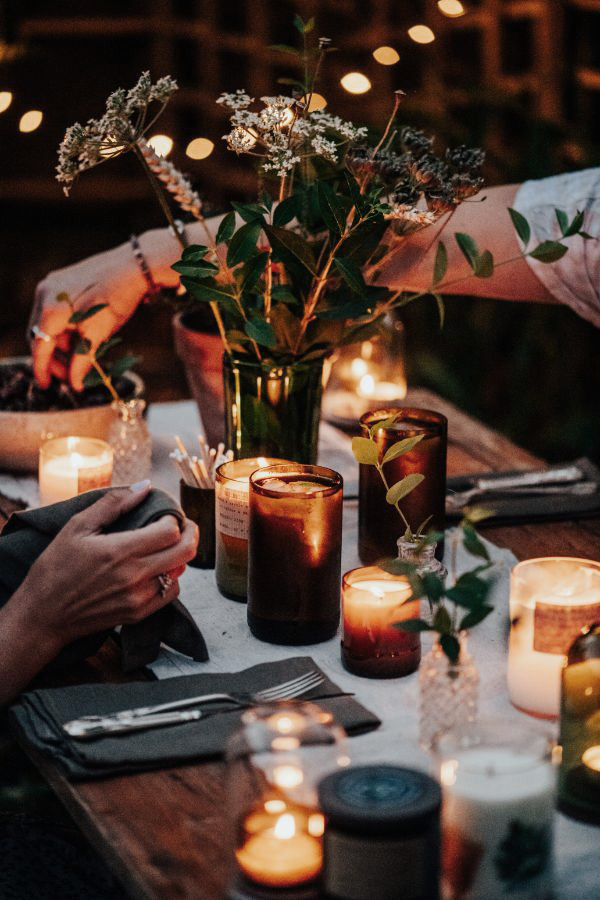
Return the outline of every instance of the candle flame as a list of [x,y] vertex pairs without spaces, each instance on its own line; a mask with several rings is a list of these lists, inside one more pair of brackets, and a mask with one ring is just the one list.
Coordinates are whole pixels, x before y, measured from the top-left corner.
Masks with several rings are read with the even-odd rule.
[[314,837],[320,837],[324,834],[325,828],[325,820],[323,815],[318,813],[309,815],[307,829],[309,834]]
[[361,377],[358,386],[358,392],[360,396],[369,398],[374,396],[375,390],[375,380],[372,374],[366,374]]
[[294,837],[296,829],[293,815],[289,813],[284,813],[277,821],[274,827],[274,835],[279,839],[284,840],[288,840]]
[[285,801],[278,799],[272,799],[265,801],[264,806],[265,811],[270,814],[276,814],[281,813],[285,810],[286,806]]
[[303,781],[303,772],[298,766],[292,765],[280,765],[275,768],[273,772],[273,779],[275,784],[279,787],[285,789],[292,789],[298,787]]
[[458,767],[458,761],[453,759],[447,760],[442,763],[440,771],[440,780],[443,786],[450,786],[455,785]]
[[352,376],[356,378],[360,378],[368,373],[368,366],[366,361],[361,358],[354,358],[351,363],[351,370]]

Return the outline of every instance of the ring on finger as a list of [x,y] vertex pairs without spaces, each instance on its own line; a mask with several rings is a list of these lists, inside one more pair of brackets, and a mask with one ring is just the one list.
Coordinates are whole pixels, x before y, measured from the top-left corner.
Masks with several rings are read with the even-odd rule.
[[173,585],[174,581],[172,577],[166,573],[157,575],[159,586],[159,592],[161,597],[164,597]]
[[39,339],[45,342],[50,342],[52,337],[45,332],[36,324],[32,325],[30,330],[30,334],[33,339]]

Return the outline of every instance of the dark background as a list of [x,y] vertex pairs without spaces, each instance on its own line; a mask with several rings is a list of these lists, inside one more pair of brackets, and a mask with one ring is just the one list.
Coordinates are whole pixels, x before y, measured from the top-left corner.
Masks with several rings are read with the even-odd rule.
[[[381,125],[391,104],[391,90],[401,87],[407,94],[403,109],[404,120],[436,131],[442,144],[475,143],[487,149],[486,178],[490,185],[599,164],[600,133],[600,3],[595,0],[465,0],[466,15],[454,20],[441,15],[435,1],[295,0],[90,0],[77,4],[63,0],[0,0],[0,90],[12,90],[14,102],[0,117],[0,356],[25,352],[24,329],[36,284],[46,272],[127,240],[129,235],[164,223],[134,157],[121,158],[83,176],[67,200],[54,179],[56,149],[68,125],[102,113],[106,96],[118,86],[130,87],[143,69],[176,76],[181,88],[155,130],[170,134],[176,143],[170,160],[189,174],[203,197],[218,209],[229,199],[252,197],[254,180],[248,160],[229,153],[220,137],[226,130],[226,115],[214,101],[222,91],[245,87],[253,97],[280,92],[276,77],[291,75],[289,57],[267,49],[268,44],[293,41],[292,14],[317,15],[317,33],[331,37],[339,52],[329,57],[320,87],[332,111],[359,124]],[[457,298],[448,301],[446,328],[440,333],[432,301],[405,310],[409,383],[428,385],[552,461],[585,454],[599,459],[600,332],[566,308]],[[174,360],[170,330],[171,309],[147,306],[126,329],[127,346],[143,357],[139,369],[147,381],[150,401],[188,395],[182,371]],[[358,69],[372,79],[372,91],[356,98],[339,86],[341,74]],[[212,138],[216,149],[208,159],[195,162],[184,156],[188,141],[197,135]],[[18,133],[19,117],[30,108],[44,111],[42,126],[31,134]],[[393,45],[402,57],[396,66],[381,66],[372,59],[372,50],[381,45]],[[407,29],[417,23],[429,24],[437,39],[423,46],[409,39]]]

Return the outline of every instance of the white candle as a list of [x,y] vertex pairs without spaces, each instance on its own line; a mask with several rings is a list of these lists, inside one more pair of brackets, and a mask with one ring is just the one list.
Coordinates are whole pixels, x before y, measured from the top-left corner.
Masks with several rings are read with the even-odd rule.
[[525,712],[545,718],[555,718],[559,715],[560,697],[560,677],[565,654],[583,627],[600,619],[600,565],[593,561],[563,557],[552,557],[525,561],[515,567],[511,576],[510,609],[511,628],[508,667],[508,688],[512,703]]
[[525,746],[513,747],[508,740],[504,745],[461,747],[457,740],[454,754],[441,760],[440,775],[443,791],[443,885],[445,898],[468,898],[472,900],[494,900],[505,897],[521,900],[550,896],[552,884],[552,830],[554,807],[555,773],[549,759],[535,752],[535,738],[530,753]]
[[40,447],[39,473],[40,505],[46,505],[68,499],[86,491],[111,485],[112,475],[113,451],[106,442],[92,438],[69,436],[48,441]]

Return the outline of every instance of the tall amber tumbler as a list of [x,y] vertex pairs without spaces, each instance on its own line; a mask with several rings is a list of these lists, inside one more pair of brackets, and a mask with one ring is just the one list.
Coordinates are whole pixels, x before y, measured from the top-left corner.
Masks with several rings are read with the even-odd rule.
[[343,479],[336,471],[323,467],[293,463],[265,468],[255,472],[250,476],[248,599],[248,625],[256,637],[267,642],[292,645],[315,643],[327,640],[335,635],[339,623],[340,607]]
[[[447,445],[447,419],[439,413],[429,410],[407,407],[388,407],[365,413],[359,421],[365,437],[373,426],[395,415],[398,419],[393,424],[374,430],[373,435],[378,447],[380,460],[392,445],[403,439],[423,435],[423,439],[409,452],[385,464],[383,471],[390,486],[410,474],[419,473],[425,476],[421,484],[401,501],[401,507],[412,529],[416,530],[430,515],[429,527],[443,532],[445,521],[446,467]],[[397,541],[405,529],[396,509],[386,502],[386,491],[379,474],[374,466],[359,464],[359,555],[363,564],[371,565],[384,557],[397,557]],[[438,543],[436,554],[440,559],[443,554],[443,540]]]

